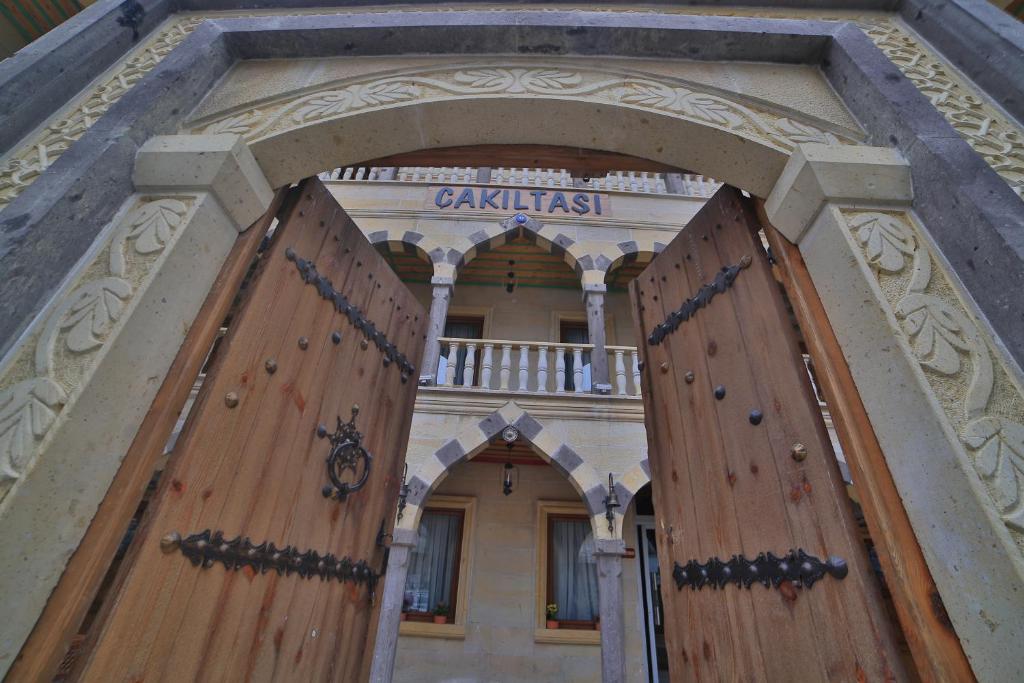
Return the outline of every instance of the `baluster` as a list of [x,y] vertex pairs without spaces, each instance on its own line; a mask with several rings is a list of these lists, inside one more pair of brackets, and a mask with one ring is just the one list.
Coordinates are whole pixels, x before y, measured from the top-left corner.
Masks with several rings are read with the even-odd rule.
[[464,386],[468,387],[472,387],[474,383],[475,359],[477,345],[474,341],[473,343],[467,343],[466,347],[467,351],[464,372]]
[[624,360],[624,351],[621,349],[614,350],[615,366],[617,385],[617,393],[620,395],[627,395],[626,376],[626,370]]
[[633,390],[635,395],[639,396],[641,393],[641,374],[639,366],[639,359],[638,350],[634,349],[631,353],[632,359]]
[[502,344],[502,355],[500,367],[500,389],[506,392],[509,388],[509,383],[511,367],[511,352],[512,346],[507,344]]
[[366,171],[365,167],[357,167],[355,175],[355,180],[359,181],[364,179],[365,171]]
[[537,382],[537,391],[547,393],[548,359],[548,348],[545,346],[538,346],[538,353]]
[[343,178],[341,179],[346,180],[350,180],[352,176],[354,169],[351,167],[346,167],[344,170]]
[[565,350],[563,346],[555,346],[556,362],[556,384],[555,389],[556,393],[564,393],[565,389]]
[[376,180],[378,176],[379,167],[370,167],[366,179],[369,181]]
[[556,169],[547,169],[547,185],[553,187],[556,185],[556,172],[555,174]]
[[574,389],[574,393],[583,393],[583,369],[582,348],[578,347],[573,347],[573,367]]
[[518,391],[528,391],[529,355],[530,344],[522,344],[520,347],[520,352],[518,366],[519,383],[518,386]]
[[493,345],[492,343],[484,343],[481,365],[480,382],[480,387],[484,389],[489,389],[491,380]]
[[626,189],[624,175],[622,171],[618,171],[616,174],[617,180],[617,190],[623,191]]
[[454,386],[458,352],[461,343],[454,341],[449,343],[449,352],[447,362],[445,385],[447,387]]

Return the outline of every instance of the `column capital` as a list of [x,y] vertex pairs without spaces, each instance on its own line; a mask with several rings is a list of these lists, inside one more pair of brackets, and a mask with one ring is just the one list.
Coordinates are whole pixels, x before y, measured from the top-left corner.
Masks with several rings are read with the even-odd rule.
[[625,540],[620,538],[616,539],[600,539],[594,538],[594,555],[624,556],[626,551]]
[[213,194],[233,221],[239,232],[244,231],[264,213],[269,206],[274,194],[270,185],[248,146],[240,136],[231,134],[211,135],[169,135],[152,137],[144,143],[137,154],[132,178],[138,192],[205,191]]
[[393,530],[392,535],[391,546],[415,546],[418,540],[418,532],[414,529],[404,528],[396,526]]
[[765,211],[769,220],[791,243],[798,244],[826,203],[907,206],[913,198],[909,164],[896,149],[845,145],[804,144],[798,146],[789,159],[774,187],[765,202]]

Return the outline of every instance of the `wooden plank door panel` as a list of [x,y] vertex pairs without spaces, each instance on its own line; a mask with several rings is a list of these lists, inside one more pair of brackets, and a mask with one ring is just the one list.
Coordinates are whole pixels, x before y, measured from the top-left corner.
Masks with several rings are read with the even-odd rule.
[[[845,489],[803,362],[794,328],[758,237],[753,207],[737,190],[724,186],[630,287],[644,367],[644,399],[660,562],[665,572],[666,641],[672,675],[682,680],[885,680],[904,677],[866,551],[859,538]],[[845,561],[849,573],[841,580],[828,574],[809,589],[789,580],[776,587],[677,588],[671,577],[673,567],[742,555],[750,561],[769,551],[778,557],[798,548],[824,561],[833,555]],[[673,330],[650,338],[653,331],[688,300],[697,301]],[[720,284],[713,293],[706,287],[718,277]]]
[[[207,377],[126,567],[100,623],[81,676],[84,680],[360,680],[366,677],[373,646],[371,587],[366,581],[342,581],[253,569],[249,564],[231,570],[210,558],[198,568],[181,552],[187,544],[173,544],[168,534],[187,536],[209,529],[277,546],[365,562],[375,575],[383,571],[384,551],[377,538],[392,526],[416,392],[414,367],[422,353],[426,319],[424,310],[320,182],[311,178],[295,189],[274,240]],[[317,433],[322,424],[331,435],[339,420],[349,422],[353,405],[360,406],[354,422],[372,459],[365,487],[340,500],[324,496],[330,440]],[[375,327],[360,330],[359,316],[339,312],[333,293],[341,292]],[[269,555],[254,548],[254,558]]]

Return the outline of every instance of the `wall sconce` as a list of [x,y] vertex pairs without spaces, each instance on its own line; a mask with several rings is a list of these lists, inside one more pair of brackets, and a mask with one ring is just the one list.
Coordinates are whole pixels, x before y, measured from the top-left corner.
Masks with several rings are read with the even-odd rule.
[[513,293],[517,282],[514,271],[511,269],[515,264],[514,260],[510,259],[508,262],[510,269],[507,273],[507,278],[505,287],[507,293]]
[[608,486],[609,494],[605,497],[604,502],[606,510],[605,516],[608,521],[608,528],[610,533],[614,536],[615,525],[614,521],[615,517],[613,509],[621,507],[614,485],[613,475],[609,472],[608,479]]
[[405,507],[407,503],[407,498],[410,491],[407,481],[408,463],[404,464],[403,478],[398,498],[397,520],[400,522],[402,520]]
[[508,462],[505,463],[502,473],[502,491],[505,496],[510,495],[514,490],[518,488],[519,480],[519,474],[518,469],[511,463],[511,453],[514,446],[514,442],[519,438],[519,431],[515,428],[510,426],[503,429],[502,436],[508,450]]

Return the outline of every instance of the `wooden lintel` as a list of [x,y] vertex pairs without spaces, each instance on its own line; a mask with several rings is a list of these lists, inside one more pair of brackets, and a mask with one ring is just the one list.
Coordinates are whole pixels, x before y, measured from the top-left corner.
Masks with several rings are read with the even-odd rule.
[[572,147],[540,145],[475,145],[467,146],[427,149],[368,160],[356,165],[361,166],[390,167],[410,166],[435,167],[486,167],[564,169],[571,171],[574,177],[603,175],[611,171],[641,171],[664,173],[682,173],[686,171],[651,160],[618,153]]

